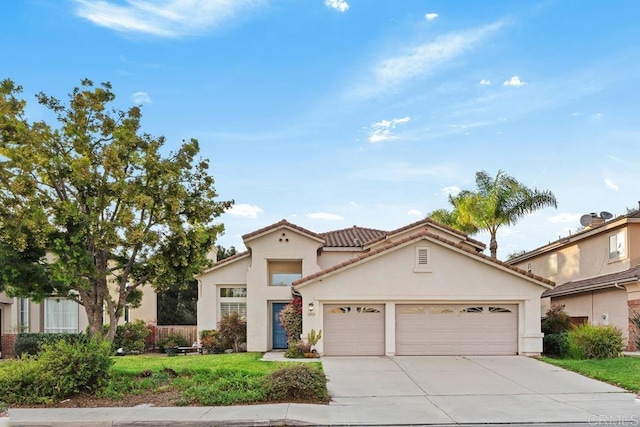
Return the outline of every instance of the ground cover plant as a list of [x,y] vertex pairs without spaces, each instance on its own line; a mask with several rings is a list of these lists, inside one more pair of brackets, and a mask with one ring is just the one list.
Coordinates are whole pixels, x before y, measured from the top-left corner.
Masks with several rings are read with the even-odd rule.
[[640,392],[640,358],[630,357],[622,357],[606,359],[585,359],[581,360],[569,359],[561,359],[544,357],[541,359],[546,362],[584,375],[599,380],[615,385],[636,393]]
[[[308,363],[301,366],[295,363],[260,362],[261,353],[237,353],[229,354],[168,357],[160,355],[140,355],[112,358],[113,365],[109,371],[109,378],[105,385],[96,391],[83,393],[62,402],[55,400],[49,402],[47,406],[75,407],[80,406],[130,406],[143,403],[151,403],[157,406],[192,405],[225,405],[285,401],[320,403],[327,402],[326,379],[319,363]],[[0,365],[0,378],[4,369],[21,362],[11,361]]]

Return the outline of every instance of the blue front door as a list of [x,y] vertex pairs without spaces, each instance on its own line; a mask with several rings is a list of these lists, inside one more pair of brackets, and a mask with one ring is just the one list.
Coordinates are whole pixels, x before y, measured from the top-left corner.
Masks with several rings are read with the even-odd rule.
[[280,313],[283,308],[288,304],[284,303],[272,303],[272,333],[273,349],[287,349],[287,338],[286,333],[280,322]]

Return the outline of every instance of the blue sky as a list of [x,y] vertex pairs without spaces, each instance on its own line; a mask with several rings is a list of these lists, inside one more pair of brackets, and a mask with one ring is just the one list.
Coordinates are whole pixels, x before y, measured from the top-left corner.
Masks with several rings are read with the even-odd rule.
[[[235,199],[236,207],[221,218],[227,229],[219,244],[242,248],[241,235],[284,218],[318,232],[358,225],[390,230],[421,218],[431,210],[448,206],[447,193],[474,186],[474,172],[483,169],[492,174],[502,169],[529,186],[553,190],[559,201],[558,209],[545,209],[498,233],[500,259],[515,250],[532,249],[577,229],[581,213],[604,211],[620,214],[640,200],[640,26],[636,24],[640,9],[638,1],[535,1],[291,0],[25,0],[2,3],[0,78],[10,78],[24,86],[32,119],[47,117],[31,96],[41,90],[62,98],[85,77],[113,83],[120,109],[142,103],[144,131],[167,137],[169,149],[191,136],[200,140],[203,156],[209,158],[221,199]],[[489,242],[482,233],[476,238]]]

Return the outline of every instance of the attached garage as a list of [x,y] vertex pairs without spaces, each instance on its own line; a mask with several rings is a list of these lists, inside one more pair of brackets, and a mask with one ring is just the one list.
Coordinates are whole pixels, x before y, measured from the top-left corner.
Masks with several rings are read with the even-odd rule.
[[323,312],[324,326],[323,330],[324,354],[332,356],[373,355],[385,355],[385,319],[384,304],[367,304],[363,303],[347,304],[325,304]]
[[518,306],[499,304],[397,304],[396,309],[396,355],[513,355],[518,353]]

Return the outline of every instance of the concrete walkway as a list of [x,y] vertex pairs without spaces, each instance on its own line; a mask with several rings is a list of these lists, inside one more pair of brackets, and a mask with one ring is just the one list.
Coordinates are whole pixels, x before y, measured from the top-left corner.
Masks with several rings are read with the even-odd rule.
[[333,357],[321,359],[329,379],[328,387],[333,399],[330,405],[284,404],[222,407],[189,407],[155,408],[151,407],[66,409],[11,409],[11,421],[14,426],[181,426],[256,425],[421,425],[429,424],[462,425],[504,423],[581,423],[587,425],[608,424],[640,426],[640,400],[635,395],[613,386],[525,357]]

